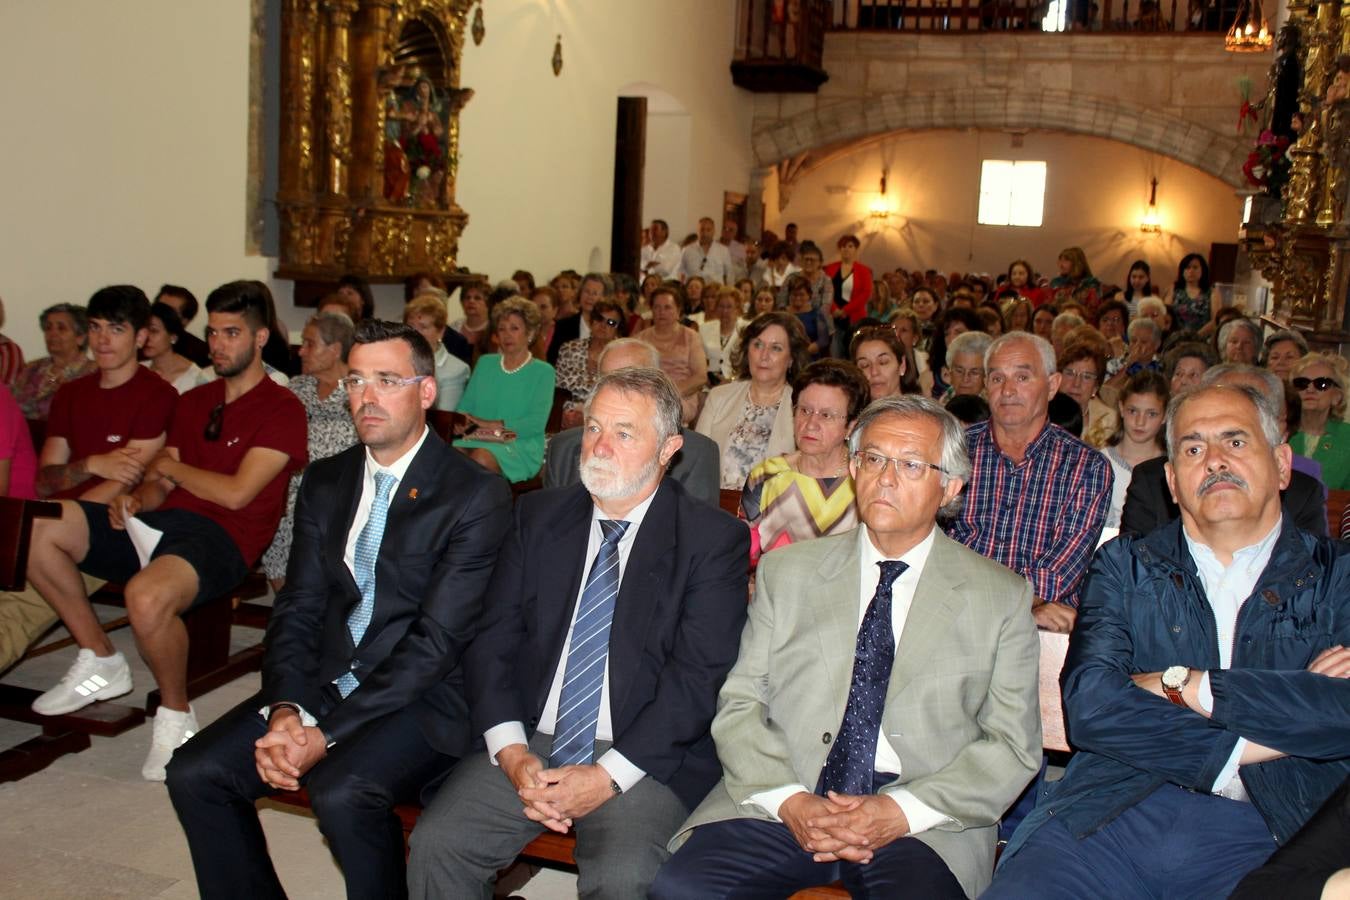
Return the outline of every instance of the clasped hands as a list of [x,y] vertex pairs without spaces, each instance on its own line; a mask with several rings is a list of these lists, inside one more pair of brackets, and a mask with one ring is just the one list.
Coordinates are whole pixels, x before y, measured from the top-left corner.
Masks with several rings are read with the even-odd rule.
[[603,767],[594,764],[565,766],[555,769],[545,768],[543,761],[522,744],[511,744],[498,752],[496,758],[499,766],[515,788],[524,805],[523,812],[527,818],[559,833],[564,833],[572,826],[574,819],[584,817],[614,796],[610,775]]
[[299,715],[292,709],[284,707],[275,711],[270,719],[268,732],[255,742],[255,767],[261,780],[273,788],[290,791],[299,790],[299,780],[319,761],[326,756],[327,742],[322,730],[316,727],[303,725]]
[[844,861],[864,864],[870,862],[876,850],[909,833],[910,827],[904,812],[894,799],[885,795],[845,795],[830,791],[824,797],[802,791],[791,796],[780,805],[778,814],[803,849],[812,853],[816,862]]

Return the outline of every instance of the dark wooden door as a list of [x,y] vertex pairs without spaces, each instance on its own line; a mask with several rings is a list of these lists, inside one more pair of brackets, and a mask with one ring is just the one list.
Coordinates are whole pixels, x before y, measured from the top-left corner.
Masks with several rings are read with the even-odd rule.
[[636,276],[640,263],[647,104],[646,97],[619,97],[615,144],[615,158],[610,265],[612,272],[621,272]]

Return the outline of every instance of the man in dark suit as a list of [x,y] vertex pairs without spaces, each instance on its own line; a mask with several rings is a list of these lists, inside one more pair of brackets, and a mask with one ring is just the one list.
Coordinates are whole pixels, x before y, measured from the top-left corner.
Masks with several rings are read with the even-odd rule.
[[[719,449],[715,441],[695,431],[681,428],[683,444],[670,464],[668,475],[681,483],[692,496],[715,505],[719,505],[720,483]],[[561,432],[548,441],[543,476],[545,487],[558,487],[576,484],[580,478],[579,464],[584,427],[579,426]],[[659,368],[659,355],[653,346],[634,338],[621,338],[610,342],[601,353],[597,361],[597,369],[601,375],[627,367]]]
[[523,495],[492,579],[482,631],[465,656],[473,730],[484,735],[487,751],[460,762],[421,817],[410,842],[409,889],[414,898],[489,897],[494,875],[543,829],[576,830],[580,896],[628,899],[645,896],[672,833],[721,775],[709,728],[721,683],[734,661],[745,616],[749,534],[744,524],[691,497],[663,471],[681,444],[679,393],[666,375],[654,368],[628,368],[602,376],[587,403],[580,469],[583,485]]
[[299,494],[288,574],[269,623],[261,691],[180,747],[168,768],[168,790],[186,832],[202,897],[283,897],[252,802],[274,791],[307,788],[322,831],[344,873],[349,897],[399,897],[405,889],[402,831],[392,805],[410,801],[468,751],[471,738],[460,663],[463,650],[475,633],[491,568],[509,521],[510,497],[505,484],[445,445],[425,426],[425,412],[435,401],[434,357],[422,336],[408,326],[365,320],[357,329],[346,386],[361,445],[308,467]]
[[[1134,468],[1122,511],[1121,532],[1143,536],[1178,518],[1180,511],[1167,486],[1164,469],[1166,458],[1161,456],[1139,464]],[[1328,536],[1325,487],[1317,479],[1296,470],[1291,472],[1288,487],[1280,491],[1283,508],[1297,527],[1320,536]],[[1264,369],[1240,364],[1222,364],[1206,370],[1200,381],[1200,386],[1221,385],[1250,388],[1263,394],[1280,413],[1279,426],[1287,438],[1284,391],[1279,377]]]

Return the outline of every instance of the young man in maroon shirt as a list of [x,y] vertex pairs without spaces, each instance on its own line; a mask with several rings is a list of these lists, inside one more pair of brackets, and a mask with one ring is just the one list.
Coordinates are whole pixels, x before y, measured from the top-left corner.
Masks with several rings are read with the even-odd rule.
[[[83,499],[105,504],[138,485],[148,463],[162,448],[178,396],[170,384],[137,363],[137,349],[144,343],[151,306],[145,294],[136,286],[120,285],[102,288],[90,298],[88,338],[99,370],[63,385],[53,399],[45,442],[39,451],[36,493],[43,499]],[[22,591],[0,594],[0,672],[23,655],[31,643],[56,621],[56,614],[31,585]],[[86,578],[87,590],[97,589],[104,582]]]
[[181,397],[163,449],[148,464],[140,487],[107,503],[63,501],[63,516],[35,527],[29,564],[30,581],[56,610],[83,649],[65,679],[33,703],[37,711],[57,715],[130,690],[130,672],[94,619],[79,572],[124,582],[127,611],[139,648],[162,692],[151,748],[141,773],[148,780],[163,780],[167,759],[198,728],[186,691],[187,636],[179,615],[235,587],[266,548],[282,512],[288,476],[306,464],[306,417],[298,398],[266,377],[260,351],[268,336],[266,287],[259,282],[239,281],[220,286],[208,298],[208,342],[217,379]]

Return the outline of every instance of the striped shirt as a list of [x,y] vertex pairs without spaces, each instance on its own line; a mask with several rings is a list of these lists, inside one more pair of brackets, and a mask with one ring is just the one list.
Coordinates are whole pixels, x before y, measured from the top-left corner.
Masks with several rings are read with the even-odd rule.
[[1017,465],[997,447],[988,421],[971,426],[966,432],[973,469],[961,514],[948,528],[949,536],[982,555],[1014,570],[1031,581],[1036,598],[1078,606],[1083,578],[1101,533],[1111,496],[1112,473],[1107,458],[1058,427],[1048,423],[1028,447],[1021,463]]

